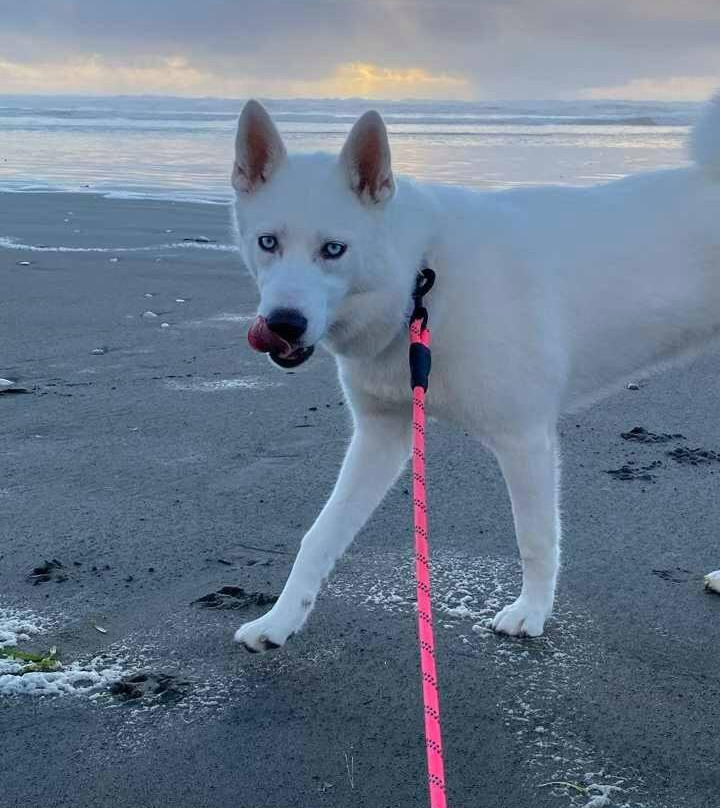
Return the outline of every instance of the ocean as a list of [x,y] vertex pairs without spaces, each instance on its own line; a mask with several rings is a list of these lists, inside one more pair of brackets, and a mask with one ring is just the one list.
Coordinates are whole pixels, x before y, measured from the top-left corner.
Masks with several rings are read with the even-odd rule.
[[[532,184],[592,184],[647,170],[686,164],[685,139],[700,106],[692,103],[569,101],[527,102],[381,102],[351,99],[347,100],[271,100],[266,103],[291,151],[339,150],[354,119],[368,108],[377,108],[385,118],[390,134],[395,170],[420,178],[490,189]],[[67,191],[225,203],[231,196],[229,181],[235,124],[242,100],[142,97],[0,96],[0,192]]]

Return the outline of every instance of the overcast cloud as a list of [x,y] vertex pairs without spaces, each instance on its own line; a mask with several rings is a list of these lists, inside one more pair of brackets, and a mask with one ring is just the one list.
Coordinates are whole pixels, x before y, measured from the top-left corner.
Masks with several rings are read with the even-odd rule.
[[720,0],[260,0],[0,0],[0,92],[161,92],[194,95],[328,96],[369,95],[376,97],[515,98],[626,97],[702,98],[720,82]]

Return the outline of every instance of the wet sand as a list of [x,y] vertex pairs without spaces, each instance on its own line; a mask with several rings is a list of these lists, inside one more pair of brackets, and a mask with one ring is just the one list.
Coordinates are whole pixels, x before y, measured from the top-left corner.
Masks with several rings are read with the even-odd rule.
[[[55,645],[63,666],[106,667],[109,685],[56,697],[0,697],[0,804],[5,808],[28,805],[204,808],[256,808],[426,805],[426,794],[414,617],[408,477],[402,478],[337,570],[305,631],[279,653],[250,657],[231,643],[233,630],[279,592],[304,530],[311,524],[332,485],[350,430],[331,360],[322,350],[297,373],[280,372],[247,348],[245,333],[256,295],[234,252],[215,248],[231,241],[225,207],[60,194],[0,195],[0,237],[13,238],[16,247],[0,246],[0,375],[30,392],[0,395],[2,474],[0,478],[0,607],[44,624],[22,647],[43,652]],[[431,523],[450,806],[509,808],[585,805],[601,793],[588,785],[616,786],[611,805],[704,808],[717,804],[720,788],[720,597],[703,592],[702,575],[720,566],[720,478],[719,357],[714,355],[629,389],[562,424],[565,544],[558,608],[545,637],[527,642],[498,637],[486,630],[489,616],[516,593],[519,579],[509,506],[494,460],[451,428],[432,423],[429,447]],[[622,438],[639,425],[664,441]],[[105,249],[91,252],[21,249],[21,245]],[[573,782],[587,791],[548,784]]]

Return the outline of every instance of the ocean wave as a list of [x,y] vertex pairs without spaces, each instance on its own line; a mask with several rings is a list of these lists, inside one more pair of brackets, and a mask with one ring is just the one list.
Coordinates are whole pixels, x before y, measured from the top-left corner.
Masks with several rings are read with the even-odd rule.
[[[376,108],[389,123],[409,123],[435,125],[521,124],[530,126],[559,125],[676,126],[690,125],[701,106],[695,102],[563,101],[470,102],[466,101],[384,101],[355,99],[302,99],[284,100],[268,99],[263,101],[277,122],[286,123],[351,125],[367,108]],[[243,105],[243,99],[196,99],[165,97],[106,97],[94,98],[72,97],[0,96],[0,120],[3,126],[38,125],[155,128],[177,126],[202,131],[208,128],[232,127]]]
[[[206,134],[232,132],[238,116],[206,117],[194,121],[180,117],[147,117],[137,118],[121,115],[114,117],[101,116],[94,118],[79,115],[62,117],[23,115],[6,115],[0,110],[0,128],[4,131],[57,132],[130,133]],[[620,117],[607,116],[595,117],[548,115],[541,116],[460,115],[403,115],[385,114],[383,119],[389,128],[406,126],[425,127],[423,134],[446,134],[445,127],[466,127],[470,133],[481,133],[485,127],[564,127],[568,126],[593,127],[683,127],[691,125],[686,116],[672,116],[656,117],[643,115]],[[331,131],[347,131],[358,118],[354,115],[318,115],[302,113],[275,113],[273,117],[278,126],[287,128],[295,124],[300,126],[303,133],[322,134],[331,126]]]
[[182,249],[218,251],[223,252],[240,252],[236,245],[219,243],[209,243],[190,241],[172,242],[160,244],[132,247],[125,246],[115,247],[77,247],[61,245],[34,245],[21,242],[11,237],[5,236],[0,236],[0,249],[7,249],[31,252],[52,253],[127,253],[162,251]]
[[123,189],[101,189],[84,187],[73,184],[29,184],[20,182],[13,184],[0,184],[0,194],[37,193],[61,194],[68,193],[100,196],[109,199],[147,200],[163,201],[186,204],[195,204],[221,206],[227,207],[230,203],[232,198],[232,192],[214,195],[208,193],[201,190],[182,193],[172,189],[153,189],[132,191]]

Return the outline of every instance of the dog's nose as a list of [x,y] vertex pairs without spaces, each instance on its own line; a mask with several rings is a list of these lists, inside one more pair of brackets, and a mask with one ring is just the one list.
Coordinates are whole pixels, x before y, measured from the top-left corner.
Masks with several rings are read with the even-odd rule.
[[268,328],[274,333],[290,344],[296,343],[305,332],[307,328],[307,320],[299,311],[292,309],[276,309],[270,313],[266,320]]

